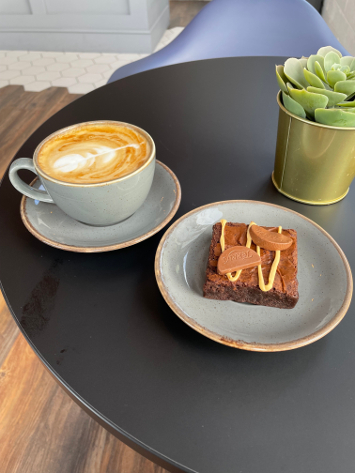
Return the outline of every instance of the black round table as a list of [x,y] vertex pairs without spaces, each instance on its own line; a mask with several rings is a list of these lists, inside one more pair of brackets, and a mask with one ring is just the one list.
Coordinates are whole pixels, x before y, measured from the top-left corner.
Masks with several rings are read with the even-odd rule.
[[[189,328],[170,310],[159,292],[154,276],[154,256],[163,231],[140,244],[114,252],[98,254],[79,254],[66,252],[44,245],[27,232],[20,219],[20,194],[12,188],[6,174],[0,189],[0,277],[3,291],[14,318],[38,356],[66,391],[91,415],[117,437],[147,457],[173,472],[224,473],[349,473],[355,466],[355,349],[354,345],[355,321],[353,305],[339,326],[326,337],[307,347],[280,353],[255,353],[230,348],[211,341]],[[16,156],[31,156],[37,144],[50,133],[67,125],[90,120],[106,119],[130,122],[147,130],[156,142],[158,159],[167,164],[178,176],[182,189],[182,202],[176,218],[203,204],[230,199],[250,199],[276,203],[298,211],[324,227],[338,241],[354,268],[355,202],[354,190],[340,203],[325,207],[306,206],[287,199],[275,190],[270,179],[274,158],[278,115],[275,64],[282,64],[286,58],[272,57],[249,57],[199,61],[144,72],[98,89],[69,105],[47,121],[28,139]],[[28,182],[34,177],[29,174],[22,174]]]

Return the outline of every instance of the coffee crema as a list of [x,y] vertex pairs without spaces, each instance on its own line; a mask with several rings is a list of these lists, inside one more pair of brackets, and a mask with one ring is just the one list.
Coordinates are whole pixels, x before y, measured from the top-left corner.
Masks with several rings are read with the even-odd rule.
[[127,126],[104,123],[98,123],[79,126],[61,134],[57,135],[44,144],[38,153],[37,162],[40,169],[47,175],[60,181],[81,184],[92,184],[115,180],[132,173],[141,167],[149,158],[151,151],[151,146],[148,140],[136,130]]

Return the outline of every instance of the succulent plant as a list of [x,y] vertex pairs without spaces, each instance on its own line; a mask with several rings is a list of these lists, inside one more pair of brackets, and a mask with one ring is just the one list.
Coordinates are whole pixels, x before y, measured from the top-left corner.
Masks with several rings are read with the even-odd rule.
[[355,127],[355,59],[351,56],[344,56],[337,50],[330,46],[319,49],[316,55],[312,55],[308,58],[302,57],[301,59],[293,58],[287,59],[284,65],[276,66],[276,77],[282,93],[283,106],[290,112],[302,118],[326,125],[344,127]]

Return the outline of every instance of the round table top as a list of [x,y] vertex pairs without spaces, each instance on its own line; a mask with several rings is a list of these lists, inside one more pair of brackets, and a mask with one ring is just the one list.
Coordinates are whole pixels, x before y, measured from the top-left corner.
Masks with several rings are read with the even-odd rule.
[[[349,473],[355,465],[355,428],[354,399],[355,389],[354,310],[353,305],[341,324],[326,337],[309,346],[288,352],[272,353],[246,352],[218,344],[189,328],[171,311],[159,292],[154,275],[155,252],[164,231],[137,245],[117,251],[99,254],[76,254],[49,247],[35,239],[22,224],[19,211],[21,195],[11,187],[6,174],[0,189],[0,277],[4,294],[15,319],[31,345],[53,375],[76,401],[111,432],[143,454],[171,471],[209,473],[272,473],[276,472]],[[249,199],[276,203],[295,210],[316,221],[335,238],[345,252],[352,267],[355,263],[355,194],[353,189],[341,203],[324,207],[312,207],[288,200],[274,189],[270,177],[273,168],[278,116],[276,100],[277,86],[274,67],[287,58],[271,57],[245,57],[193,62],[145,72],[102,87],[70,104],[43,124],[26,142],[16,156],[31,156],[37,144],[50,133],[67,125],[95,119],[119,120],[135,124],[147,130],[156,142],[158,158],[176,173],[182,188],[182,203],[174,220],[194,208],[211,202],[233,199]],[[23,173],[29,183],[34,175]]]

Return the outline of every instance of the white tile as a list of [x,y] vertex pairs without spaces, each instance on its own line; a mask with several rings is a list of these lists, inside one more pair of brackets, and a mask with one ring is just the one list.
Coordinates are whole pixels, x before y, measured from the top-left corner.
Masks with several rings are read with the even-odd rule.
[[74,67],[81,67],[85,68],[94,64],[94,63],[92,60],[88,59],[78,59],[76,60],[71,62],[71,65]]
[[28,75],[35,75],[40,74],[46,71],[47,70],[43,67],[37,66],[32,66],[30,67],[25,69],[25,74]]
[[0,80],[9,80],[20,75],[20,71],[11,71],[7,70],[7,71],[0,72]]
[[350,18],[355,18],[348,9],[350,6],[350,8],[355,6],[350,4],[353,4],[353,0],[337,0],[337,2],[342,12],[344,12],[347,17]]
[[64,52],[64,55],[67,57],[71,57],[72,59],[73,60],[78,58],[78,54],[80,53],[74,52]]
[[39,53],[34,52],[30,52],[21,56],[21,61],[33,61],[41,58],[41,54]]
[[68,87],[78,83],[77,82],[75,78],[64,78],[62,77],[58,79],[52,81],[52,85],[58,87]]
[[24,55],[28,53],[28,51],[21,51],[18,50],[14,51],[7,51],[6,55],[10,57],[14,57],[16,58]]
[[102,72],[102,76],[106,79],[109,79],[113,73],[115,71],[111,70],[103,73]]
[[117,60],[115,56],[113,55],[106,55],[108,56],[101,55],[101,56],[95,59],[94,60],[95,63],[100,64],[109,64],[116,61]]
[[24,86],[24,89],[27,91],[39,92],[51,87],[51,86],[50,82],[45,81],[39,82],[41,81],[35,81]]
[[117,69],[126,65],[127,64],[131,63],[133,61],[125,60],[127,61],[119,60],[114,62],[109,65],[111,69],[111,72],[115,71]]
[[102,73],[107,71],[111,69],[110,68],[108,65],[103,64],[101,65],[93,65],[86,68],[86,70],[90,73]]
[[77,77],[82,75],[86,73],[85,69],[81,68],[70,68],[62,72],[62,76],[65,77]]
[[123,54],[116,54],[116,58],[121,61],[132,62],[138,60],[140,55],[138,54],[127,54],[121,53]]
[[69,68],[70,68],[70,63],[54,63],[54,64],[47,66],[46,69],[48,71],[58,72],[59,71],[63,71]]
[[68,89],[69,93],[78,94],[85,94],[95,89],[95,88],[93,85],[89,84],[75,84],[77,85],[69,86]]
[[46,58],[55,58],[60,57],[64,55],[64,52],[41,52],[42,56]]
[[184,28],[182,27],[177,27],[170,29],[166,30],[163,36],[156,47],[154,51],[155,52],[161,49],[167,45],[171,42],[182,32]]
[[[24,85],[26,90],[39,91],[51,86],[68,87],[70,92],[81,94],[89,92],[95,88],[105,85],[114,71],[123,66],[147,56],[146,54],[90,53],[82,52],[32,51],[16,51],[0,50],[0,88],[10,83]],[[165,32],[157,47],[162,47],[172,41],[184,28],[174,28]]]
[[[343,24],[345,20],[348,24],[349,27],[349,31],[346,27],[347,32],[342,31],[341,42],[344,47],[348,50],[351,55],[355,56],[355,9],[354,0],[350,0],[346,2],[345,7],[342,11]],[[348,31],[348,35],[346,37],[345,35]]]
[[79,77],[78,78],[78,82],[83,83],[92,84],[104,78],[103,77],[101,74],[93,74],[87,73]]
[[29,62],[22,61],[18,61],[8,66],[8,69],[11,70],[22,70],[31,67],[31,63]]
[[70,52],[65,52],[64,55],[65,57],[70,58],[71,61],[78,59],[78,53]]
[[102,86],[106,85],[107,81],[106,79],[103,79],[97,82],[95,82],[95,88],[98,88]]
[[41,58],[33,61],[33,65],[36,66],[48,66],[55,63],[55,59],[46,57],[47,58]]
[[47,71],[40,74],[36,75],[36,79],[40,81],[44,80],[47,81],[52,81],[61,77],[61,76],[59,72],[49,72]]
[[0,57],[0,65],[9,65],[14,63],[18,61],[17,60],[15,57],[11,57],[3,56],[5,57]]
[[76,55],[62,54],[64,55],[59,56],[56,58],[56,62],[61,63],[70,63],[75,60],[78,59]]
[[28,84],[35,81],[36,80],[34,76],[20,75],[22,76],[19,76],[10,80],[10,84],[19,85],[23,85]]
[[100,56],[100,54],[98,53],[80,53],[78,54],[79,58],[86,59],[94,59]]

